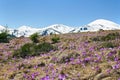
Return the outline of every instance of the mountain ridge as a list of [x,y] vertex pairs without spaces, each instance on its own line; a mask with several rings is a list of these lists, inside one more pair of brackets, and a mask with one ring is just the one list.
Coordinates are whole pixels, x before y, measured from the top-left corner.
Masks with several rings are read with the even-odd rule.
[[[76,28],[61,24],[54,24],[44,28],[35,28],[28,26],[26,26],[24,25],[16,29],[9,29],[8,27],[8,30],[11,32],[9,33],[18,37],[23,36],[28,37],[34,33],[36,33],[36,32],[40,34],[38,35],[46,35],[55,34],[59,34],[72,33],[83,32],[92,31],[90,32],[94,31],[98,31],[102,29],[105,30],[115,30],[120,29],[120,25],[111,21],[103,19],[98,19],[86,25],[82,26]],[[7,28],[4,27],[4,26],[0,26],[0,31]]]

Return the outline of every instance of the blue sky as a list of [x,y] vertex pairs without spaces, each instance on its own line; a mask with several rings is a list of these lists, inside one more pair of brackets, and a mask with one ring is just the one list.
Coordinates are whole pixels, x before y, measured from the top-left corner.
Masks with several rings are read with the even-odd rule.
[[87,24],[92,21],[96,20],[97,19],[107,19],[115,22],[119,24],[120,24],[120,0],[0,0],[0,25],[4,25],[3,26],[7,24],[10,28],[16,28],[23,25],[32,26],[37,28],[38,27],[45,27],[54,24],[64,24],[70,26],[74,26],[76,27],[81,26]]

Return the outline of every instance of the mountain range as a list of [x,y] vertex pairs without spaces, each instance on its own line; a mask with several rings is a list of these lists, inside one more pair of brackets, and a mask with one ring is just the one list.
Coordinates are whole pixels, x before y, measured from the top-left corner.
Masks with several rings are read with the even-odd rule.
[[[111,21],[103,19],[99,19],[97,20],[96,20],[86,25],[78,27],[72,27],[61,24],[56,24],[43,28],[35,28],[28,26],[22,26],[16,29],[12,29],[8,28],[8,30],[10,34],[15,36],[18,37],[23,36],[28,37],[34,33],[36,33],[36,31],[39,35],[43,35],[58,34],[73,33],[81,32],[85,32],[90,31],[90,32],[102,30],[118,30],[120,29],[120,25]],[[0,25],[0,31],[4,30],[5,29],[7,28],[5,27]]]

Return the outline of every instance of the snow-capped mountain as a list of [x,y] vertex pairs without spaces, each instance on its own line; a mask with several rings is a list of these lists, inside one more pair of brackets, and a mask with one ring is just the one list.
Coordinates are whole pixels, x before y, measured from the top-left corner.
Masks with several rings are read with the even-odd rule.
[[41,34],[42,35],[55,34],[61,34],[68,33],[74,29],[74,28],[61,24],[55,24],[50,26],[49,26],[45,28],[43,28],[43,30]]
[[40,35],[44,35],[55,34],[59,34],[68,33],[72,30],[74,29],[74,28],[61,24],[56,24],[43,28],[33,28],[29,26],[22,26],[17,29],[9,29],[10,34],[14,35],[18,37],[23,36],[28,37],[34,33],[36,33],[36,32],[40,34]]
[[41,29],[34,28],[27,26],[23,26],[19,27],[18,29],[16,29],[15,33],[19,38],[22,34],[22,36],[26,36],[27,37],[31,35],[36,32],[40,31]]
[[106,20],[102,19],[98,19],[100,20],[96,20],[88,24],[88,26],[89,26],[91,30],[95,30],[96,31],[101,29],[106,30],[111,30],[120,29],[120,25],[117,24],[111,21]]
[[99,19],[97,20],[96,20],[84,26],[82,26],[78,28],[77,28],[72,32],[81,32],[94,31],[98,31],[102,29],[103,30],[115,30],[120,29],[120,25],[108,20],[103,19]]
[[7,29],[5,27],[0,25],[0,31]]
[[[38,35],[44,35],[57,34],[72,33],[82,32],[93,31],[99,31],[100,29],[105,30],[113,30],[120,29],[120,25],[108,20],[101,19],[97,19],[99,20],[96,20],[84,26],[82,26],[75,28],[71,27],[61,24],[56,24],[43,28],[33,28],[29,26],[22,26],[17,29],[8,29],[10,34],[14,35],[18,37],[23,36],[28,37],[34,33],[36,33],[36,32],[40,34]],[[5,29],[7,29],[3,26],[0,26],[0,32]]]
[[61,33],[67,33],[74,29],[74,28],[61,24],[56,24],[49,26],[45,29],[53,29],[60,32]]

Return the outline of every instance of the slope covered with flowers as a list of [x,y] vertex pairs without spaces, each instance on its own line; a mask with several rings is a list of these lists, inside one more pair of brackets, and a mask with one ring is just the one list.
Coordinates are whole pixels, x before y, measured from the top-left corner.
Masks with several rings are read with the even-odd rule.
[[42,54],[36,56],[32,56],[25,58],[20,58],[12,57],[14,51],[18,49],[22,46],[27,43],[32,43],[32,41],[28,38],[16,38],[11,40],[10,43],[0,43],[0,80],[49,80],[119,80],[120,78],[120,31],[100,31],[98,32],[92,32],[76,33],[72,34],[56,35],[61,39],[56,43],[52,43],[52,42],[51,38],[55,35],[45,36],[40,36],[39,39],[39,44],[43,41],[50,43],[52,45],[57,47],[57,49],[56,50],[52,50],[46,53],[42,53]]

